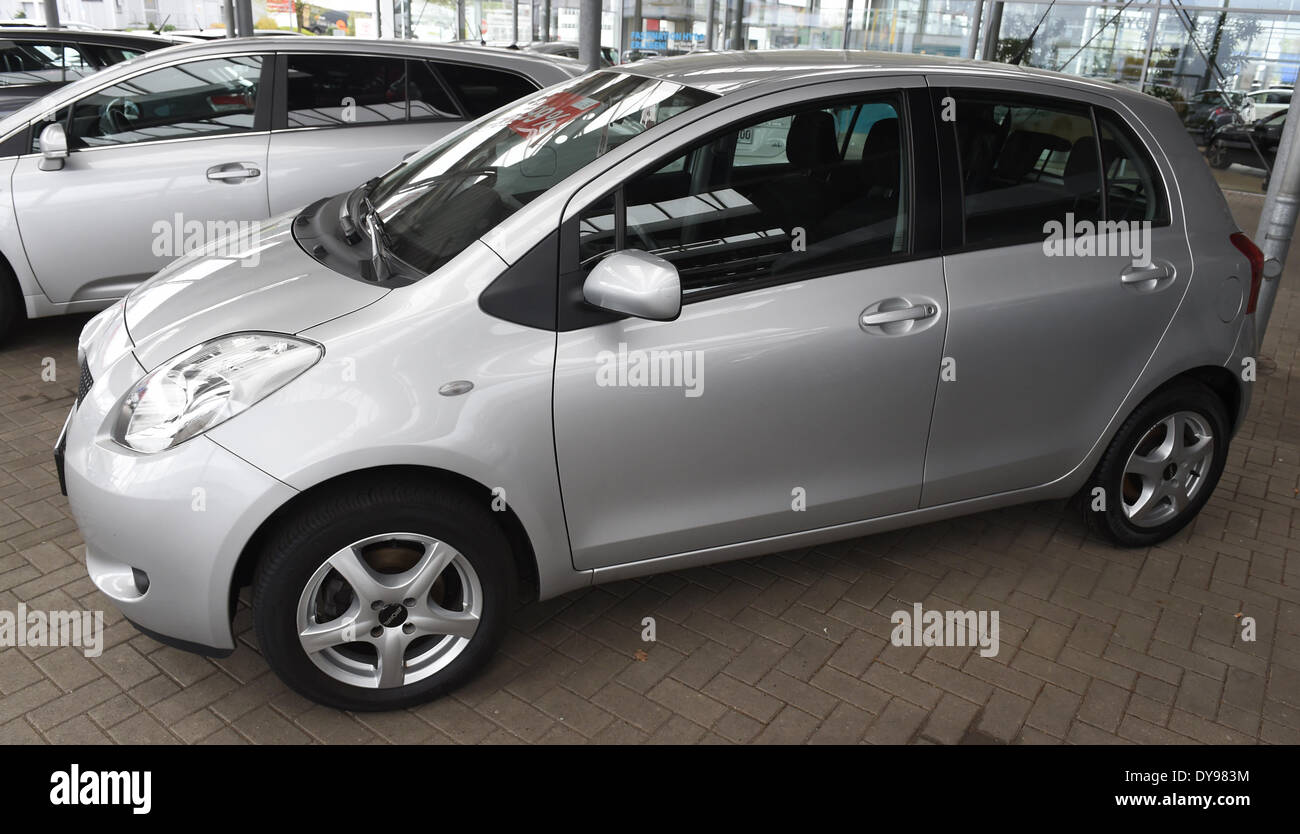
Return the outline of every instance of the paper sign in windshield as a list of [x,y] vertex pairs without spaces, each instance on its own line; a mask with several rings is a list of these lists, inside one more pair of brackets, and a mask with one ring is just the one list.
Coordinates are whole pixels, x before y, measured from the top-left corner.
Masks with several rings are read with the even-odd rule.
[[581,96],[580,94],[564,92],[551,95],[520,117],[510,122],[508,126],[511,130],[525,137],[534,137],[553,130],[575,119],[579,116],[599,106],[601,101]]

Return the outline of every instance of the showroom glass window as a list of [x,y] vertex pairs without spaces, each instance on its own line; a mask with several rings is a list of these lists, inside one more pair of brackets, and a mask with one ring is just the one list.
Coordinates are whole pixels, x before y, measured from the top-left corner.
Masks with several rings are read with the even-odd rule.
[[678,268],[685,298],[703,297],[773,282],[879,264],[908,253],[909,168],[898,96],[890,94],[856,98],[827,105],[804,105],[748,122],[697,144],[590,207],[579,217],[579,257],[586,268],[611,251],[627,247],[660,255]]
[[64,122],[71,147],[89,148],[182,138],[225,135],[253,130],[263,60],[261,56],[238,56],[199,60],[156,69],[132,77],[83,98],[55,114],[55,120]]

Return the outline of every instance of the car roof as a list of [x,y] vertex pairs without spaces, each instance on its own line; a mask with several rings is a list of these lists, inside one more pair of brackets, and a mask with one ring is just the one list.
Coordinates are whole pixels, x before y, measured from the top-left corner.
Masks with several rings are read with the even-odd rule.
[[135,44],[156,46],[160,48],[174,44],[168,38],[146,33],[130,33],[87,30],[55,29],[32,27],[8,27],[0,26],[0,39],[11,40],[58,40],[92,44]]
[[1045,70],[1001,63],[932,55],[869,51],[823,50],[765,50],[761,51],[698,51],[678,56],[646,59],[606,70],[663,79],[722,95],[760,86],[773,90],[804,85],[815,80],[865,74],[920,74],[941,71],[971,72],[982,76],[1018,80],[1036,79],[1123,97],[1135,96],[1145,100],[1151,97],[1112,83]]

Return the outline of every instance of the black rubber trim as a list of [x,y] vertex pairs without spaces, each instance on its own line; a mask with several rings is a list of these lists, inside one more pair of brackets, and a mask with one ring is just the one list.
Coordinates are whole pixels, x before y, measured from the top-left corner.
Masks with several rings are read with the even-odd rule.
[[234,649],[220,649],[164,635],[142,626],[128,618],[126,618],[138,631],[165,645],[204,656],[216,658],[225,658],[234,653]]
[[486,314],[521,325],[551,331],[556,330],[558,314],[557,310],[559,251],[559,232],[558,228],[513,264],[480,293],[479,306]]

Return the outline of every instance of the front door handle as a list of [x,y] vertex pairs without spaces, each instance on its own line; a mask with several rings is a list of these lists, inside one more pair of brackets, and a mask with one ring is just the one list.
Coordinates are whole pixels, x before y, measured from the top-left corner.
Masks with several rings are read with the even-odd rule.
[[929,318],[937,314],[937,307],[932,304],[920,304],[901,309],[862,314],[860,321],[862,326],[877,326],[906,321],[911,321]]
[[208,168],[205,175],[209,181],[220,182],[230,182],[253,178],[260,176],[260,170],[249,163],[227,163]]
[[1171,270],[1166,264],[1153,264],[1144,266],[1132,265],[1126,268],[1121,272],[1120,279],[1122,284],[1129,285],[1165,279],[1171,276]]

